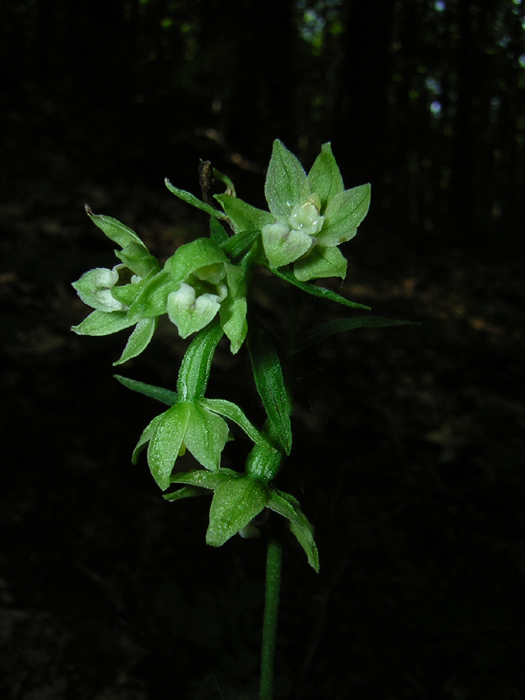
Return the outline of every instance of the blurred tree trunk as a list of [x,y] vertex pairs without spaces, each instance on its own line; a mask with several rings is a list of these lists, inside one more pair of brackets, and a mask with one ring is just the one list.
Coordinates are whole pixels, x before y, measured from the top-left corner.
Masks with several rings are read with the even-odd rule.
[[36,19],[35,38],[30,57],[34,62],[36,75],[40,86],[47,86],[52,75],[52,70],[53,58],[52,53],[57,50],[57,36],[56,5],[55,0],[40,0],[37,5],[36,10]]
[[291,148],[295,148],[294,117],[294,59],[293,55],[294,35],[292,16],[292,0],[251,0],[242,4],[240,25],[236,44],[235,71],[232,75],[232,90],[228,100],[227,136],[236,149],[248,157],[255,158],[267,155],[268,148],[274,138],[280,138]]
[[390,73],[390,44],[395,0],[383,0],[379,2],[364,2],[360,0],[353,0],[347,4],[343,17],[345,28],[345,50],[339,73],[339,98],[336,104],[333,139],[337,144],[337,151],[351,179],[349,185],[367,181],[380,185],[386,146],[385,140],[388,107],[387,92]]
[[123,38],[125,34],[125,22],[123,6],[123,0],[90,0],[88,4],[77,0],[68,0],[64,9],[66,41],[66,70],[84,91],[93,90],[99,99],[109,99],[111,104],[120,96],[119,79],[122,74],[123,54]]
[[459,38],[456,58],[457,84],[457,92],[456,111],[453,129],[453,135],[451,159],[451,196],[450,200],[451,210],[452,234],[461,231],[462,236],[467,236],[472,222],[475,217],[473,209],[473,167],[474,145],[473,95],[472,34],[471,22],[472,0],[458,0],[458,28]]
[[17,11],[18,0],[4,0],[0,5],[0,49],[2,53],[2,83],[5,90],[16,92],[23,85],[25,81],[32,78],[30,63],[30,58],[34,55],[25,24],[23,13]]

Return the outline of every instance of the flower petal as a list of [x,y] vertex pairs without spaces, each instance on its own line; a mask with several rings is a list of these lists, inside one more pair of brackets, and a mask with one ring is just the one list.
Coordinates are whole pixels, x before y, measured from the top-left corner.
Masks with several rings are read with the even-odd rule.
[[185,338],[193,333],[202,329],[210,323],[216,315],[220,308],[219,297],[215,295],[206,293],[197,297],[193,287],[185,283],[181,283],[179,290],[169,294],[167,300],[167,310],[170,321],[176,325],[181,337]]
[[190,275],[194,273],[200,268],[220,263],[228,262],[228,258],[218,245],[208,238],[199,238],[199,239],[183,245],[178,248],[174,254],[165,263],[164,270],[172,275],[175,281],[179,282],[186,281]]
[[290,215],[295,205],[300,204],[308,198],[310,191],[307,175],[298,160],[279,140],[275,140],[273,145],[272,154],[267,173],[265,184],[265,195],[271,212],[279,222],[285,223]]
[[307,252],[313,246],[313,240],[311,236],[298,230],[290,229],[283,224],[279,223],[263,226],[262,233],[262,239],[265,252],[271,267],[277,268],[295,261]]
[[315,279],[330,277],[339,277],[344,279],[346,275],[347,262],[338,247],[333,247],[329,248],[317,245],[308,257],[297,261],[294,266],[294,272],[295,276],[298,280],[303,282]]

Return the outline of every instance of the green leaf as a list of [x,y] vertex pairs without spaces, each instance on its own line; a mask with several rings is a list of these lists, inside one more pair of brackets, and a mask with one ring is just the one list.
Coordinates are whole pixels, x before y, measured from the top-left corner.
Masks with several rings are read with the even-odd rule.
[[290,523],[290,529],[307,555],[308,562],[317,573],[319,572],[319,559],[317,547],[313,538],[314,529],[302,510],[298,501],[291,495],[275,489],[271,489],[270,498],[267,504],[268,508],[288,519]]
[[212,217],[210,220],[210,238],[216,245],[220,245],[224,243],[229,240],[228,234],[223,226],[219,222],[217,219]]
[[170,192],[187,203],[205,212],[211,216],[218,219],[224,219],[227,217],[223,213],[209,205],[204,203],[192,194],[186,191],[180,189],[171,184],[171,183],[166,177],[165,183]]
[[169,406],[173,406],[177,402],[178,396],[176,392],[153,385],[146,384],[142,382],[124,377],[120,375],[113,375],[121,384],[129,389],[155,399]]
[[236,403],[221,399],[211,399],[203,398],[199,401],[204,407],[232,421],[240,427],[253,442],[257,444],[268,445],[266,438],[258,431],[248,419],[240,407]]
[[321,210],[324,211],[326,204],[338,194],[344,191],[344,186],[341,174],[331,150],[331,143],[324,143],[321,152],[317,157],[308,175],[311,192],[319,195],[321,202]]
[[308,256],[295,262],[294,267],[294,276],[301,282],[329,277],[339,277],[344,279],[346,275],[347,265],[347,261],[339,249],[335,247],[328,248],[318,245],[311,252]]
[[284,224],[288,224],[288,218],[296,205],[301,204],[307,199],[310,193],[310,189],[307,176],[299,161],[279,140],[275,140],[273,145],[272,154],[265,183],[265,195],[271,212],[277,220]]
[[247,230],[256,229],[260,229],[266,224],[274,222],[274,217],[269,212],[256,208],[240,199],[228,194],[221,194],[214,197],[221,205],[232,224],[236,233]]
[[223,330],[216,321],[210,324],[197,335],[190,344],[182,361],[178,377],[177,388],[182,401],[193,401],[199,399],[204,395],[209,377],[214,352],[219,341],[223,334]]
[[342,319],[338,319],[317,325],[299,336],[297,340],[294,352],[299,352],[310,346],[321,342],[332,334],[344,332],[361,327],[385,327],[415,325],[421,325],[417,322],[391,319],[371,316],[361,317]]
[[250,229],[236,234],[221,245],[222,250],[227,254],[229,258],[233,263],[237,263],[252,247],[258,240],[261,234],[260,229]]
[[358,227],[367,214],[370,204],[370,183],[343,192],[335,196],[329,203],[324,214],[325,220],[321,231],[317,237],[322,245],[334,246],[349,240],[354,236]]
[[86,212],[95,225],[101,229],[105,234],[109,238],[123,248],[134,242],[145,248],[144,244],[135,232],[117,220],[111,217],[102,215],[95,215],[86,203],[85,208]]
[[262,266],[271,271],[276,276],[286,281],[304,291],[314,296],[333,301],[352,308],[357,308],[367,310],[371,310],[368,306],[351,301],[328,289],[308,283],[300,282],[291,271],[284,269],[274,269],[267,265]]
[[289,395],[286,390],[280,361],[273,342],[263,329],[259,327],[255,327],[248,336],[248,348],[250,355],[253,373],[257,389],[262,401],[269,419],[273,427],[272,435],[277,436],[286,454],[290,454],[292,443],[292,435],[290,419],[291,408]]
[[217,547],[222,545],[229,539],[236,534],[265,508],[269,496],[267,487],[262,483],[249,477],[237,476],[221,483],[215,491],[210,509],[210,521],[206,536],[207,544]]
[[113,363],[113,367],[119,365],[137,356],[147,347],[151,340],[156,329],[158,322],[158,318],[149,318],[139,321],[129,339],[119,360]]
[[95,310],[77,326],[73,326],[71,330],[80,335],[103,336],[115,333],[136,324],[136,320],[130,319],[127,311],[116,311],[108,313],[99,310]]

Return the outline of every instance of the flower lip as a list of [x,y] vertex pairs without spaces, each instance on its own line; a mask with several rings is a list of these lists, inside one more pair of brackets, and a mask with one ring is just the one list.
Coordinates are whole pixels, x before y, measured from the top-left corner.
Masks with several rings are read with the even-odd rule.
[[320,197],[314,192],[306,201],[301,204],[296,205],[293,209],[291,214],[288,219],[288,223],[292,229],[298,230],[309,235],[316,235],[322,228],[324,221],[324,217],[320,215]]
[[83,274],[81,278],[72,285],[84,303],[91,307],[107,313],[123,310],[125,308],[123,304],[113,297],[111,290],[116,286],[119,280],[119,272],[120,264],[111,269],[103,268],[95,268]]
[[181,283],[179,289],[175,292],[170,293],[169,298],[173,300],[177,299],[177,304],[182,308],[190,308],[194,307],[196,300],[196,294],[195,290],[192,286],[185,283]]

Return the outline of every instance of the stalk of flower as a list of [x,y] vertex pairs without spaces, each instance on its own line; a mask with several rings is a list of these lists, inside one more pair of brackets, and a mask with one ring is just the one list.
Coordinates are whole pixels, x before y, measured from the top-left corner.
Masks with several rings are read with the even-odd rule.
[[[118,364],[138,355],[149,344],[160,316],[166,313],[183,339],[195,334],[184,353],[175,391],[116,376],[124,385],[169,406],[146,426],[133,453],[134,464],[146,445],[149,468],[158,486],[165,491],[172,483],[179,488],[164,495],[165,500],[174,501],[207,494],[212,496],[206,542],[218,548],[236,534],[256,537],[270,510],[284,518],[315,571],[320,569],[313,528],[294,496],[277,489],[279,474],[292,450],[292,383],[287,375],[294,355],[334,334],[365,326],[381,327],[408,323],[372,316],[339,318],[296,332],[297,315],[290,314],[290,337],[282,344],[253,313],[247,326],[247,289],[256,281],[251,269],[258,264],[303,292],[354,309],[370,309],[309,281],[331,276],[346,277],[347,263],[338,246],[354,237],[367,212],[370,200],[370,184],[346,190],[329,143],[325,144],[307,175],[296,157],[275,140],[264,189],[270,211],[258,209],[237,198],[231,180],[213,169],[214,177],[228,186],[224,194],[214,195],[223,212],[210,203],[211,179],[203,187],[204,202],[166,181],[169,190],[180,199],[211,216],[210,236],[180,246],[162,268],[133,231],[114,219],[87,212],[94,223],[121,249],[115,252],[120,262],[111,269],[96,268],[87,272],[72,286],[93,312],[73,330],[79,334],[104,335],[135,326]],[[214,353],[223,335],[228,337],[232,354],[238,352],[245,339],[255,386],[267,416],[259,431],[235,402],[205,396]],[[282,537],[269,531],[264,619],[262,640],[260,700],[271,700],[280,580]],[[252,443],[242,471],[221,467],[222,452],[228,442],[232,423],[241,428]],[[188,450],[202,466],[190,471],[174,471],[178,460]],[[229,236],[223,223],[233,230]]]

